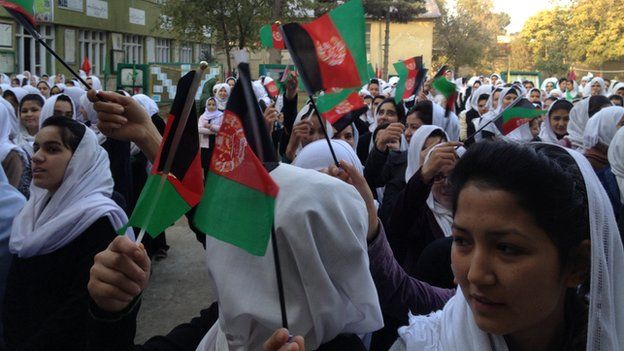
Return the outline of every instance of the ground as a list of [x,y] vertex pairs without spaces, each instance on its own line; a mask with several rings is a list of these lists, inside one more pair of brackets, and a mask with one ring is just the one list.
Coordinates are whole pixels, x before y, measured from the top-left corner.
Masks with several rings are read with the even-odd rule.
[[200,310],[210,305],[214,299],[208,287],[204,253],[203,248],[187,225],[185,217],[166,231],[167,242],[170,247],[167,258],[161,261],[152,261],[152,276],[143,297],[143,301],[138,318],[135,342],[140,344],[153,336],[166,334],[173,328],[178,325],[189,321],[194,317],[199,315]]

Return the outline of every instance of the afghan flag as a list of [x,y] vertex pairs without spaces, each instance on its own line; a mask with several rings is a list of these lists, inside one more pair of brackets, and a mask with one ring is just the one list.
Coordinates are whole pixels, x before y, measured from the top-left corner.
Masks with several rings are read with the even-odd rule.
[[88,57],[85,56],[82,63],[81,68],[85,73],[88,77],[90,75],[91,69],[92,67]]
[[34,4],[35,0],[0,0],[0,5],[6,9],[12,16],[17,18],[22,17],[26,19],[33,27],[37,24],[35,19]]
[[[239,77],[230,95],[219,132],[217,136],[206,184],[204,195],[195,213],[194,220],[196,227],[206,234],[241,248],[256,256],[263,256],[266,251],[274,219],[275,200],[278,192],[278,187],[252,149],[252,145],[257,149],[271,144],[264,123],[259,123],[259,109],[257,105],[250,109],[246,102],[246,93],[253,94],[248,75],[248,64],[239,64]],[[260,134],[254,137],[248,125],[255,122]],[[258,146],[253,139],[263,139]],[[249,85],[246,89],[243,84]]]
[[[191,71],[181,78],[177,85],[177,92],[167,122],[160,148],[151,172],[141,193],[127,226],[121,229],[120,234],[129,226],[143,228],[154,238],[165,229],[170,226],[190,209],[198,204],[204,190],[203,181],[203,171],[201,165],[199,146],[198,119],[194,102],[185,125],[180,125],[181,114],[184,108],[186,97],[191,93],[194,97],[195,92],[190,91],[196,71]],[[179,128],[184,128],[178,145],[175,154],[171,154],[174,136]],[[172,157],[172,162],[168,174],[163,175],[164,168],[167,160]]]
[[368,81],[368,76],[366,56],[364,11],[361,0],[351,0],[307,24],[290,23],[282,26],[287,47],[309,95],[322,90],[330,92],[340,89],[358,88]]
[[279,89],[273,79],[267,76],[266,76],[262,82],[262,83],[270,98],[274,100],[278,97],[279,93]]
[[452,111],[454,110],[455,105],[455,101],[457,97],[457,89],[456,84],[450,81],[443,74],[435,78],[432,85],[437,92],[441,94],[446,98],[445,115],[446,117]]
[[332,124],[332,125],[339,120],[345,115],[351,112],[367,108],[367,107],[362,97],[358,94],[357,90],[352,89],[348,90],[347,89],[336,93],[327,93],[318,97],[316,104],[319,112],[323,118]]
[[261,46],[268,48],[274,48],[280,50],[286,49],[285,48],[284,40],[280,30],[280,26],[276,23],[269,25],[265,25],[261,27],[260,32]]
[[398,82],[395,94],[395,100],[398,104],[403,100],[407,100],[412,96],[417,94],[426,74],[426,71],[423,67],[422,56],[414,57],[409,59],[395,63],[394,67],[399,77],[399,82]]
[[496,119],[494,123],[503,135],[507,135],[527,123],[531,120],[548,112],[544,110],[536,109],[533,104],[524,98],[521,98],[513,105],[502,112],[500,117]]

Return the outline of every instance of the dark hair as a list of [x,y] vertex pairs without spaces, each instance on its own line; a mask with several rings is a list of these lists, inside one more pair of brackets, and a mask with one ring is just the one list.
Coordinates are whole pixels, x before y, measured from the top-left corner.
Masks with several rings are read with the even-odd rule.
[[16,100],[17,100],[17,98],[14,92],[10,90],[6,89],[8,90],[4,90],[3,94],[2,92],[2,97],[6,99],[9,95],[10,96]]
[[559,79],[558,82],[560,84],[563,82],[568,82],[568,79],[564,77],[563,77]]
[[609,99],[610,101],[615,104],[614,100],[617,100],[617,102],[619,105],[620,106],[624,106],[624,99],[622,96],[615,94],[614,94],[609,97]]
[[74,103],[71,98],[68,95],[62,94],[57,96],[56,102],[61,101],[65,101],[70,103],[73,109],[74,107]]
[[37,94],[26,94],[22,99],[19,104],[19,106],[18,110],[21,111],[22,105],[27,101],[34,101],[41,107],[44,105],[45,101],[43,97],[41,95]]
[[[480,186],[503,190],[513,194],[520,207],[530,213],[538,226],[544,230],[556,246],[563,270],[572,249],[578,247],[582,241],[590,237],[588,200],[584,180],[576,162],[563,148],[553,145],[538,143],[524,145],[502,142],[482,142],[472,146],[457,163],[449,179],[452,188],[453,206],[455,212],[459,193],[468,183],[473,182]],[[587,304],[582,300],[587,291],[589,277],[578,291],[573,288],[567,289],[565,299],[565,330],[562,350],[585,350],[587,335]]]
[[60,128],[60,134],[63,144],[73,152],[75,152],[82,139],[84,136],[86,129],[86,127],[81,123],[69,118],[61,116],[54,116],[46,119],[42,124],[41,128],[49,126],[54,126]]
[[548,96],[544,101],[549,100],[553,102],[558,100],[557,98],[552,96]]
[[448,142],[446,133],[441,129],[436,128],[428,135],[426,139],[433,137],[438,137],[443,138],[446,142],[447,140]]
[[40,80],[36,85],[37,88],[40,84],[44,84],[48,86],[48,88],[50,88],[50,84],[47,82],[43,80]]
[[[397,113],[398,121],[404,124],[405,122],[405,111],[402,105],[400,105],[396,103],[394,98],[386,98],[377,106],[377,110],[378,110],[382,107],[381,106],[387,103],[392,103],[395,108]],[[376,115],[377,111],[375,111]]]
[[611,106],[611,102],[606,96],[602,95],[596,95],[594,96],[590,96],[589,98],[588,105],[588,109],[589,117],[592,117],[594,115],[607,105]]
[[53,94],[53,91],[57,90],[58,92],[55,94],[54,95],[62,93],[62,89],[55,85],[52,85],[50,89],[50,93]]
[[586,189],[583,177],[574,159],[561,147],[539,143],[522,145],[504,142],[481,142],[471,147],[457,163],[450,177],[454,211],[456,211],[459,194],[469,183],[475,183],[479,186],[503,190],[513,194],[520,206],[532,215],[537,225],[545,231],[557,248],[561,263],[565,264],[571,249],[578,246],[582,240],[589,238],[589,218]]
[[386,99],[386,96],[381,95],[377,95],[373,97],[373,103],[376,100],[381,99],[382,101]]
[[574,106],[572,103],[564,99],[559,99],[554,102],[551,106],[548,114],[549,118],[553,111],[560,110],[565,110],[569,112]]
[[379,87],[380,83],[379,85],[379,80],[375,78],[372,78],[367,85],[367,87],[371,84],[377,84]]
[[477,102],[483,100],[488,100],[490,96],[490,94],[483,94],[479,95],[479,96],[477,100]]
[[431,125],[433,117],[433,105],[431,101],[427,100],[423,101],[418,101],[413,107],[408,113],[410,116],[412,113],[419,112],[419,117],[425,125]]

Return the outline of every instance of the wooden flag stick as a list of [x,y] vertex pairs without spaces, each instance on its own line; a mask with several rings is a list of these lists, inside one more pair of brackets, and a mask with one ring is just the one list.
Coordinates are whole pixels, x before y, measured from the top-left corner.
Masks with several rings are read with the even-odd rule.
[[164,164],[159,183],[154,200],[151,204],[148,214],[144,223],[141,227],[139,235],[135,241],[137,244],[141,242],[145,234],[146,228],[153,216],[157,204],[164,187],[165,182],[171,169],[174,158],[176,152],[189,117],[192,107],[195,102],[195,96],[204,73],[208,66],[208,62],[202,61],[198,70],[195,71],[195,74],[187,95],[182,113],[179,119],[177,127],[172,140],[170,149]]

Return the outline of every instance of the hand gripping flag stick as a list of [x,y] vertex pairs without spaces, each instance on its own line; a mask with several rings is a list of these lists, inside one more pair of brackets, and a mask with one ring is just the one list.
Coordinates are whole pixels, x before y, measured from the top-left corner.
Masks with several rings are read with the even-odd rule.
[[146,229],[152,218],[154,213],[164,186],[167,177],[170,172],[182,135],[190,114],[192,106],[195,102],[195,96],[204,73],[208,67],[208,62],[202,61],[198,70],[195,71],[195,74],[187,95],[178,126],[174,134],[171,145],[170,151],[167,156],[161,175],[154,200],[151,204],[150,208],[144,223],[136,240],[136,243],[140,243],[145,235]]

